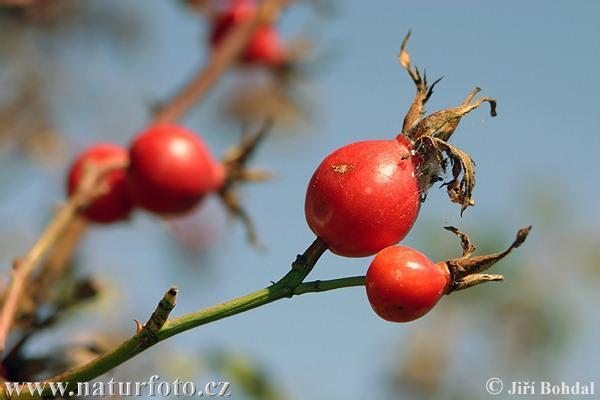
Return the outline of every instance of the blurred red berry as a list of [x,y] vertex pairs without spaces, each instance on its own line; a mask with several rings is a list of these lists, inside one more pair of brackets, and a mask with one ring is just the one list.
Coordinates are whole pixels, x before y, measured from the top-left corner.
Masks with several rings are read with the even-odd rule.
[[[128,217],[133,207],[127,188],[125,169],[119,169],[108,172],[100,183],[107,186],[105,192],[97,197],[86,209],[83,214],[90,221],[101,223],[109,223],[125,219]],[[107,163],[122,162],[126,163],[128,159],[128,155],[127,150],[119,146],[111,144],[98,144],[89,148],[82,153],[78,157],[71,166],[68,174],[67,187],[68,194],[71,195],[75,192],[83,176],[85,167],[88,162],[93,162],[99,165]]]
[[374,311],[383,319],[394,322],[406,322],[414,320],[424,315],[435,306],[441,297],[448,291],[450,284],[450,275],[445,263],[435,264],[423,254],[411,248],[402,246],[392,246],[384,249],[378,253],[370,265],[366,277],[366,290],[369,301]]
[[[285,61],[285,54],[284,45],[275,26],[269,24],[260,26],[256,29],[250,39],[245,52],[242,57],[242,62],[253,64],[262,64],[270,66],[277,66],[281,64]],[[210,43],[213,48],[219,45],[224,37],[235,27],[248,21],[255,16],[257,9],[255,1],[247,0],[229,1],[223,11],[219,12],[215,18],[210,38]]]
[[136,204],[150,211],[161,214],[179,214],[187,212],[197,205],[206,194],[219,189],[223,184],[225,177],[224,167],[214,159],[204,142],[192,132],[178,125],[157,125],[151,127],[135,138],[130,148],[130,163],[128,173],[128,182],[131,195]]
[[220,42],[233,27],[248,21],[253,18],[257,10],[256,3],[250,0],[238,0],[236,1],[224,1],[216,4],[222,6],[217,9],[217,14],[214,18],[212,29],[210,36],[210,42],[213,47],[217,46]]
[[328,245],[330,250],[339,255],[351,257],[361,257],[374,254],[386,247],[395,244],[404,238],[415,222],[420,208],[421,194],[418,173],[420,157],[412,155],[412,147],[408,139],[401,136],[394,140],[363,141],[350,144],[331,153],[318,167],[308,185],[305,203],[305,215],[310,228]]
[[272,25],[265,25],[257,28],[257,29],[252,36],[243,57],[243,61],[250,63],[260,63],[272,66],[281,65],[285,60],[285,53],[283,43],[276,28]]

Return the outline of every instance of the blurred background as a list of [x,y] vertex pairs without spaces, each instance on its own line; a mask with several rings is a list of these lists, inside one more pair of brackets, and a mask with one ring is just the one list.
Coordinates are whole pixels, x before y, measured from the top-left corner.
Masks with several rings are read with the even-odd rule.
[[[70,263],[71,291],[84,290],[68,311],[37,328],[5,362],[5,370],[42,377],[84,361],[134,333],[133,319],[146,320],[169,285],[178,284],[181,293],[174,314],[179,315],[264,287],[287,272],[290,262],[314,239],[304,220],[303,201],[307,182],[321,159],[334,149],[356,140],[390,138],[397,134],[414,93],[413,83],[395,59],[407,30],[414,32],[409,47],[413,62],[434,78],[445,76],[427,107],[430,112],[458,104],[475,85],[498,100],[498,117],[491,119],[485,107],[465,116],[452,141],[471,154],[477,165],[476,205],[462,216],[443,191],[432,189],[415,227],[405,242],[437,260],[460,255],[460,243],[441,227],[452,224],[471,234],[480,253],[505,249],[519,227],[535,226],[526,244],[494,268],[507,277],[504,283],[483,285],[445,298],[429,315],[409,324],[391,324],[372,313],[363,288],[351,288],[286,300],[173,337],[109,373],[117,380],[146,380],[153,374],[201,383],[211,380],[230,380],[233,399],[486,399],[485,383],[491,376],[505,380],[587,381],[599,378],[598,305],[600,278],[600,226],[598,178],[600,61],[599,34],[600,3],[588,1],[554,3],[541,1],[489,3],[470,1],[406,2],[322,1],[292,2],[277,24],[286,40],[309,44],[310,52],[284,84],[274,84],[267,70],[233,69],[182,123],[200,134],[218,156],[239,140],[243,118],[269,111],[278,114],[276,127],[251,163],[276,173],[271,183],[244,186],[241,195],[267,250],[259,252],[248,244],[240,221],[230,220],[217,198],[209,198],[190,216],[166,222],[139,212],[127,224],[88,227]],[[11,259],[26,252],[64,197],[65,172],[71,159],[85,147],[103,140],[126,145],[148,122],[155,108],[173,95],[205,62],[210,53],[206,43],[209,25],[194,2],[167,0],[45,0],[22,6],[3,6],[0,10],[0,253],[2,283],[9,282]],[[371,259],[347,259],[326,254],[311,277],[324,279],[363,274]]]

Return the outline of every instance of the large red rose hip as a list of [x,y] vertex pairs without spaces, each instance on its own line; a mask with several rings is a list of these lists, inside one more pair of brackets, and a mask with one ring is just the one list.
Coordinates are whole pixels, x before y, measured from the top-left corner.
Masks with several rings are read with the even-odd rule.
[[[85,209],[83,214],[88,220],[99,223],[110,223],[125,219],[128,217],[133,207],[127,188],[125,169],[118,169],[108,172],[103,178],[100,184],[105,185],[105,189],[102,194],[95,198],[89,206]],[[84,151],[73,163],[68,173],[67,188],[68,194],[71,195],[75,192],[84,174],[84,169],[88,163],[94,163],[99,166],[109,163],[127,163],[128,157],[127,150],[119,146],[111,144],[98,144]]]
[[361,257],[374,254],[386,247],[399,242],[410,230],[417,217],[421,201],[421,193],[418,176],[419,156],[413,156],[409,140],[401,136],[393,140],[362,141],[345,146],[331,153],[318,167],[308,185],[305,203],[305,212],[307,221],[311,229],[328,245],[330,250],[339,255],[351,257]]
[[160,214],[180,214],[190,210],[208,193],[219,189],[224,179],[224,171],[220,163],[215,160],[202,140],[192,132],[178,125],[155,125],[136,137],[130,147],[130,161],[128,173],[128,182],[132,198],[136,204],[152,212]]
[[451,280],[449,271],[444,263],[435,264],[423,254],[411,248],[402,246],[391,246],[378,253],[370,265],[366,277],[366,290],[369,301],[374,311],[383,319],[394,322],[406,322],[414,320],[426,314],[449,289]]

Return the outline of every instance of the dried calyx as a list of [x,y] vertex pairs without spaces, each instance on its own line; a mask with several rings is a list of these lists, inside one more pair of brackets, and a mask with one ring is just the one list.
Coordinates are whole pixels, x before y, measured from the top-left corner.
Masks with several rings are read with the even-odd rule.
[[451,280],[447,294],[483,283],[493,281],[502,281],[504,277],[501,275],[484,273],[496,263],[511,253],[512,250],[520,246],[526,239],[532,227],[530,226],[520,229],[517,233],[515,239],[509,247],[501,252],[478,256],[471,256],[476,249],[468,235],[454,227],[450,226],[444,228],[460,238],[462,246],[463,252],[462,256],[443,262],[449,270]]
[[240,219],[246,229],[248,241],[255,246],[259,246],[259,242],[254,225],[251,218],[241,204],[238,193],[236,189],[239,184],[247,182],[263,182],[271,179],[272,175],[269,171],[257,169],[251,169],[247,168],[247,163],[259,145],[271,129],[273,124],[272,119],[268,119],[263,124],[259,130],[251,134],[249,129],[243,129],[242,138],[240,144],[228,150],[223,157],[222,164],[225,176],[224,183],[218,193],[229,213],[233,216]]
[[424,194],[430,186],[443,179],[439,176],[446,173],[449,164],[451,168],[452,178],[441,186],[446,186],[450,200],[461,205],[461,214],[469,206],[474,205],[472,194],[475,183],[475,172],[474,163],[469,155],[447,142],[458,126],[462,117],[485,102],[490,104],[491,116],[496,116],[496,100],[488,97],[474,98],[481,89],[475,88],[459,106],[442,110],[424,117],[424,106],[433,93],[434,86],[439,82],[441,78],[429,85],[424,72],[422,77],[417,68],[411,65],[410,57],[406,49],[406,45],[410,36],[410,31],[402,43],[399,59],[400,63],[407,71],[415,84],[417,91],[403,124],[402,134],[411,140],[416,154],[422,158],[423,162],[421,182]]

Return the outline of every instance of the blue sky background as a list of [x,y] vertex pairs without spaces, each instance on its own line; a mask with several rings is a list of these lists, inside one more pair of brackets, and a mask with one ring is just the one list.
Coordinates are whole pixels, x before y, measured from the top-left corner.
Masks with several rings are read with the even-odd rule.
[[[256,253],[245,241],[242,226],[235,221],[223,228],[215,246],[198,256],[180,254],[166,225],[140,212],[131,223],[113,228],[92,228],[81,249],[83,267],[115,285],[101,306],[85,313],[77,326],[100,325],[107,329],[132,325],[129,321],[147,316],[166,288],[174,282],[181,288],[176,314],[181,314],[258,289],[283,275],[292,259],[314,239],[303,218],[304,188],[316,166],[327,153],[354,140],[390,138],[399,132],[405,112],[414,94],[413,84],[395,59],[402,39],[410,28],[413,33],[409,48],[414,65],[426,67],[430,78],[445,76],[427,107],[429,112],[458,104],[475,85],[498,100],[498,117],[490,119],[487,106],[466,116],[452,141],[471,154],[477,164],[476,206],[460,218],[458,207],[449,203],[444,192],[433,190],[407,243],[418,247],[434,226],[453,224],[468,229],[497,222],[502,248],[517,228],[530,223],[532,213],[556,200],[569,205],[546,214],[563,213],[566,224],[542,224],[531,240],[531,247],[544,249],[546,239],[573,229],[598,232],[598,177],[600,61],[600,3],[592,1],[565,2],[387,1],[370,2],[338,0],[336,16],[319,24],[319,51],[334,57],[306,90],[316,110],[314,121],[289,134],[274,133],[253,162],[277,172],[277,179],[263,186],[248,186],[243,190],[244,200],[269,251]],[[372,313],[362,289],[349,289],[287,300],[180,335],[163,345],[174,352],[200,355],[209,348],[220,347],[250,354],[268,368],[294,398],[332,399],[365,398],[382,379],[381,371],[393,361],[409,331],[428,325],[427,318],[407,325],[386,324]],[[205,25],[174,2],[159,0],[132,0],[121,5],[123,17],[144,21],[142,44],[135,48],[108,46],[94,36],[71,37],[63,47],[48,39],[43,42],[48,62],[71,71],[55,80],[50,91],[63,132],[70,138],[70,157],[79,149],[103,139],[125,144],[149,119],[148,103],[168,97],[196,70],[206,57],[202,41]],[[4,230],[26,238],[17,253],[23,253],[42,225],[49,206],[62,199],[62,181],[67,159],[52,169],[41,169],[15,159],[2,174],[5,188],[0,199],[0,218]],[[220,97],[231,80],[231,75],[183,123],[201,134],[218,155],[236,140],[239,128],[216,119]],[[370,259],[346,259],[326,254],[313,276],[322,279],[365,273]],[[597,374],[598,346],[594,344],[588,352],[574,350],[564,362],[564,375]],[[281,26],[286,35],[294,35],[316,17],[306,6],[298,6],[284,16]],[[218,203],[210,199],[197,218],[226,219]],[[14,249],[1,252],[3,265],[13,257]],[[131,361],[139,366],[154,356],[148,354]],[[544,193],[540,204],[530,200],[540,191]],[[47,341],[61,337],[60,331],[47,335]],[[435,313],[451,312],[442,303]],[[200,372],[196,380],[209,379]]]

